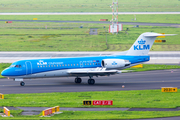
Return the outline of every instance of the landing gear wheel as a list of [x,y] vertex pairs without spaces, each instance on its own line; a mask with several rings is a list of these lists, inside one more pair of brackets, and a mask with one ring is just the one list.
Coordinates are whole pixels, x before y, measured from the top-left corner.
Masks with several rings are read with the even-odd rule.
[[89,85],[94,85],[95,84],[95,80],[93,79],[89,79],[88,82]]
[[82,79],[80,78],[75,78],[75,83],[81,83],[82,81]]
[[75,78],[75,83],[77,83],[77,78]]
[[21,83],[20,81],[20,85],[23,86],[26,84],[22,81]]

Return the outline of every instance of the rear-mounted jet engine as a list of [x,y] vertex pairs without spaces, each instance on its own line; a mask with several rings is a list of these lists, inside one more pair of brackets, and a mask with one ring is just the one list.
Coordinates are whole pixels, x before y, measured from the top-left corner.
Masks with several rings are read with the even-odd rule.
[[127,66],[131,64],[129,61],[130,60],[118,59],[106,59],[102,60],[102,64],[101,62],[102,67],[106,68],[107,70],[110,69],[119,69]]

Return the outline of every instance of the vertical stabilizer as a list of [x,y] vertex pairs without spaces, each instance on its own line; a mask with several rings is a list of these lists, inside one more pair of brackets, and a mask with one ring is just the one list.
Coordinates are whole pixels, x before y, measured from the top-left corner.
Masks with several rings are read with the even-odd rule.
[[150,50],[157,36],[171,36],[176,34],[164,34],[154,33],[149,32],[141,34],[135,42],[127,52],[126,56],[127,55],[136,55],[134,56],[148,55],[148,53]]

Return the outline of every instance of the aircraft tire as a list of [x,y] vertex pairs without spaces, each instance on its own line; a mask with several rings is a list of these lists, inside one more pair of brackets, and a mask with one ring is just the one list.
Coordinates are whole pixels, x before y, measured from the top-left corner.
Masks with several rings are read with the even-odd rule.
[[75,83],[81,83],[82,81],[82,79],[80,78],[75,78]]
[[89,79],[88,82],[89,85],[94,85],[95,84],[95,80],[93,79]]
[[81,83],[82,81],[82,79],[81,78],[77,78],[77,83]]
[[25,82],[21,81],[23,82],[20,82],[20,85],[23,86],[25,85]]
[[75,78],[75,83],[77,83],[77,78]]

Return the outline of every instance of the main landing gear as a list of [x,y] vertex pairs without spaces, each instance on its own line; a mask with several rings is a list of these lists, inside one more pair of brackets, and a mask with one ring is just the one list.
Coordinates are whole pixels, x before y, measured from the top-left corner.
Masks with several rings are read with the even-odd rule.
[[94,85],[95,84],[95,80],[90,78],[89,80],[88,78],[88,84],[90,85]]
[[81,83],[82,81],[82,79],[80,78],[75,78],[75,83]]
[[[88,84],[90,85],[94,85],[95,84],[95,80],[90,77],[90,79],[88,79]],[[78,77],[76,78],[75,79],[75,83],[81,83],[82,81],[82,79]]]
[[21,81],[20,84],[22,86],[26,85],[25,84],[25,82]]

